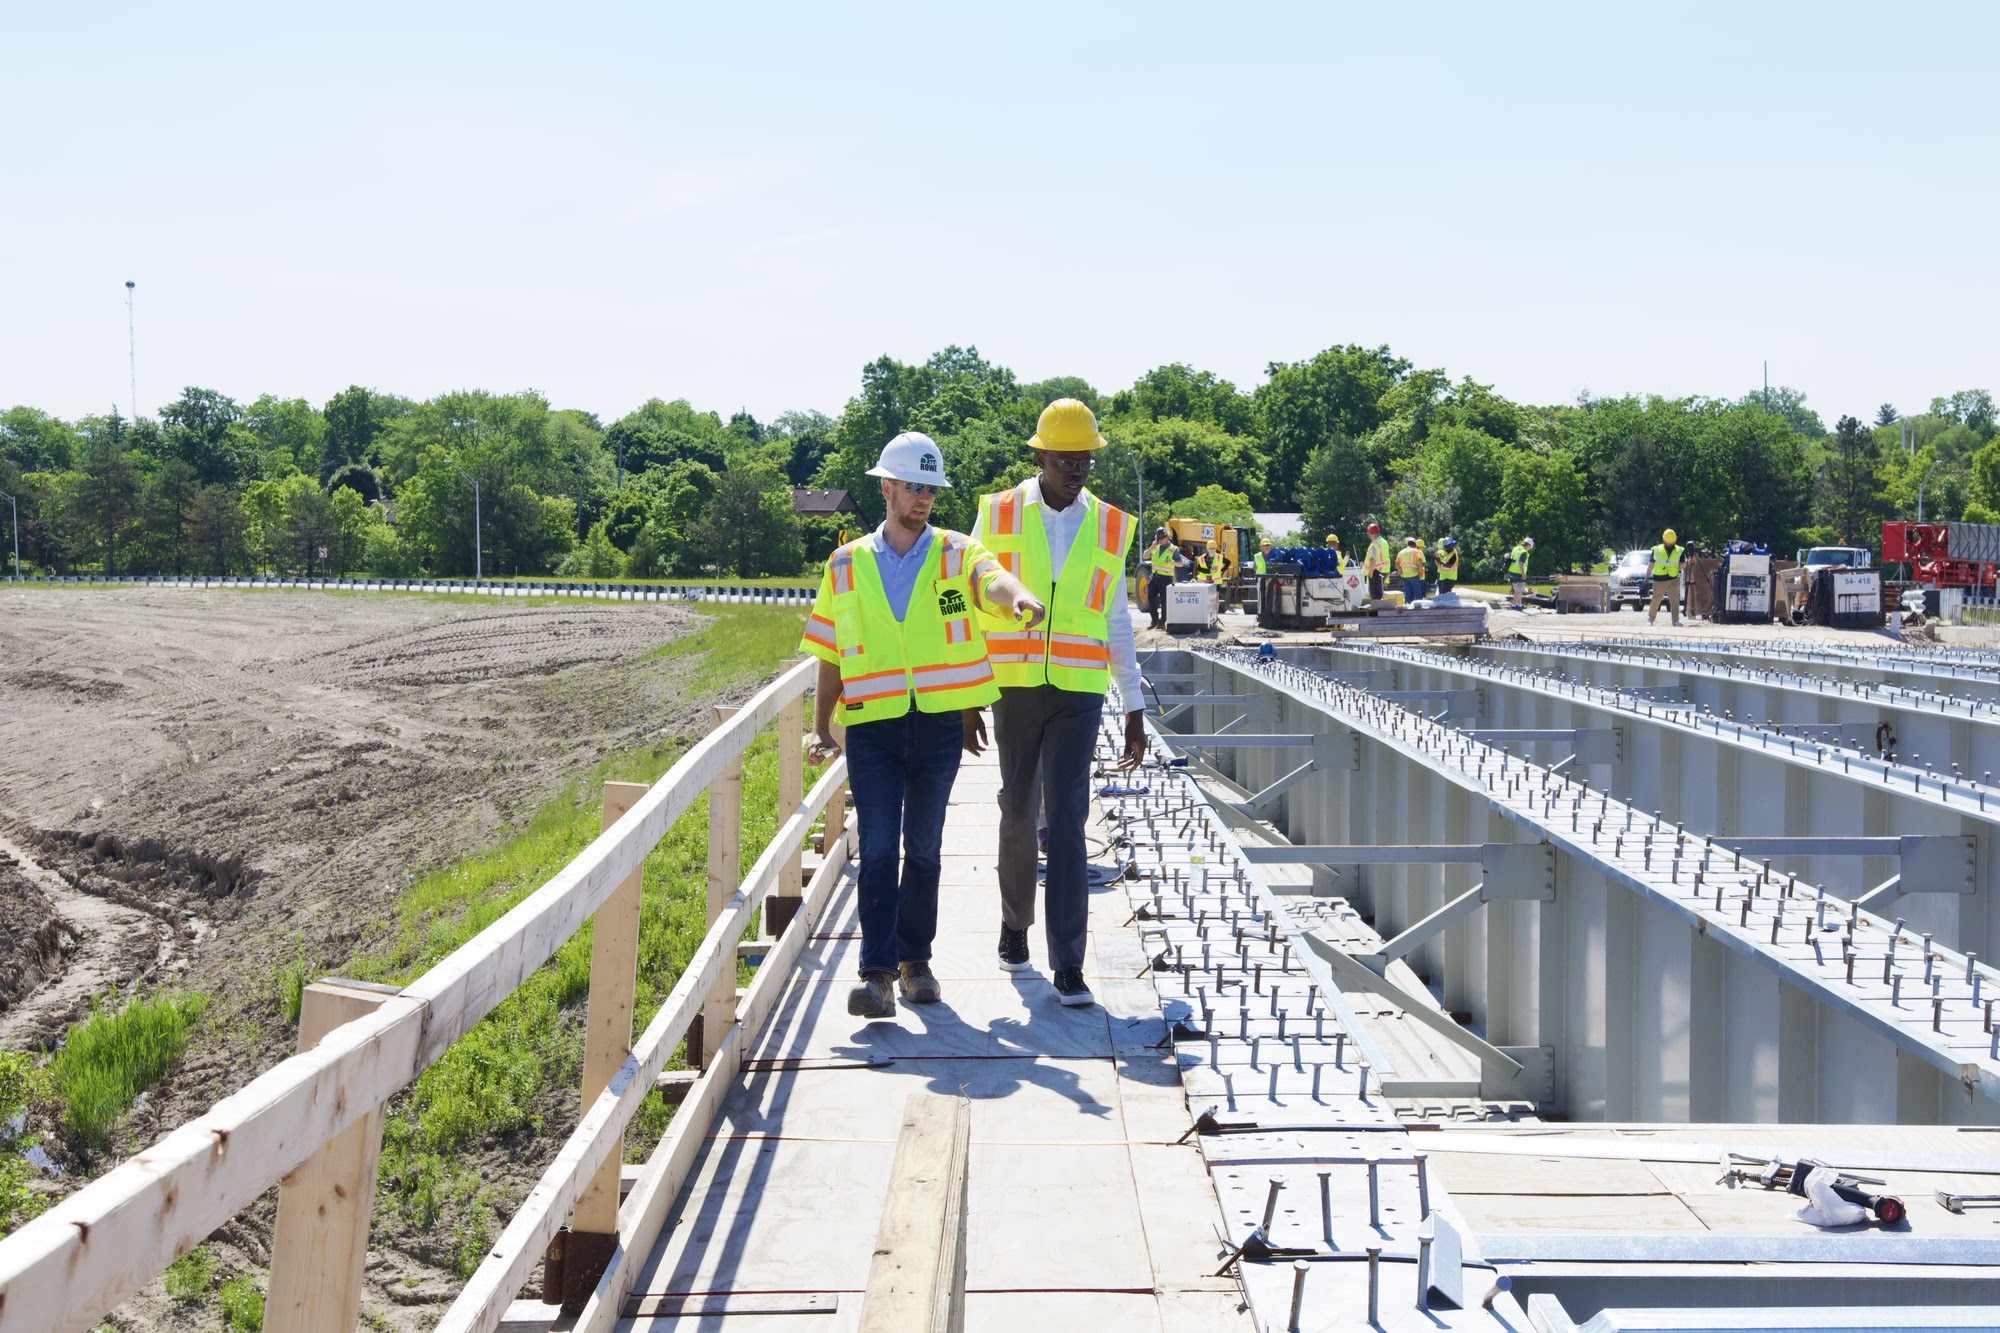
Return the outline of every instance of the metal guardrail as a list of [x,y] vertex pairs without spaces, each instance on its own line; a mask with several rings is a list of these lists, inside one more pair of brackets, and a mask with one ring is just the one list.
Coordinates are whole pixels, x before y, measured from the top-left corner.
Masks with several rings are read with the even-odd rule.
[[[591,1274],[578,1328],[611,1328],[635,1270],[691,1165],[716,1104],[830,895],[845,861],[845,759],[836,759],[802,799],[803,702],[817,667],[805,660],[773,679],[650,787],[607,783],[605,831],[541,888],[398,992],[329,981],[308,989],[315,1013],[301,1016],[301,1051],[0,1241],[0,1333],[86,1329],[271,1187],[281,1183],[266,1331],[351,1330],[358,1304],[384,1105],[551,957],[585,922],[595,920],[580,1123],[441,1322],[447,1330],[491,1330],[573,1207],[575,1231],[604,1239],[602,1277]],[[649,852],[704,789],[710,813],[709,931],[643,1034],[632,1036],[641,868]],[[624,1132],[682,1039],[700,1031],[705,1068],[621,1211],[617,1193]],[[737,879],[742,755],[763,727],[778,723],[780,826],[747,874]],[[762,907],[787,899],[794,910],[750,989],[739,1000],[734,983],[738,942]],[[820,811],[826,810],[826,857],[802,892],[802,845]]]
[[[193,589],[271,589],[448,593],[497,596],[569,596],[622,601],[809,605],[815,596],[815,588],[699,583],[644,584],[612,581],[560,580],[518,580],[335,578],[276,576],[169,576],[38,575],[25,577],[17,582],[48,587],[155,587]],[[0,575],[0,584],[16,582]]]

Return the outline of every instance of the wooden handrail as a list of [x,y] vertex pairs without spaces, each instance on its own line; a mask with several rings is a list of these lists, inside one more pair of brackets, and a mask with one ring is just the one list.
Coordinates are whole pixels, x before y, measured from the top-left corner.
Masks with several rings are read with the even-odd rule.
[[[0,1333],[33,1333],[94,1327],[103,1316],[340,1134],[406,1086],[554,954],[634,871],[699,793],[787,706],[811,688],[818,664],[806,659],[783,671],[670,769],[636,804],[551,879],[494,923],[367,1015],[332,1030],[311,1050],[294,1055],[0,1241]],[[693,1012],[685,998],[713,978],[747,923],[748,911],[718,919],[648,1033]],[[627,1093],[637,1096],[622,1067],[591,1113]],[[783,859],[768,848],[751,875],[766,874]],[[782,838],[794,831],[796,816],[779,831]]]

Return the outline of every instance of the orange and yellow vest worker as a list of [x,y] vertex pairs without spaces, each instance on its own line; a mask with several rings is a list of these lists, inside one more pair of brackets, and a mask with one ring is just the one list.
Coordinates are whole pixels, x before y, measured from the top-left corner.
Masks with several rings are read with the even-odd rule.
[[981,609],[980,620],[997,685],[1008,688],[1042,685],[1102,695],[1108,692],[1110,655],[1107,602],[1124,563],[1134,527],[1128,514],[1084,489],[1078,499],[1087,508],[1075,545],[1065,560],[1060,584],[1052,578],[1047,540],[1040,517],[1040,507],[1026,501],[1025,484],[982,497],[980,530],[987,550],[1049,607],[1048,618],[1035,631]]
[[1375,526],[1371,525],[1369,538],[1362,564],[1363,575],[1387,574],[1391,565],[1390,549],[1386,540]]
[[1399,576],[1405,578],[1423,578],[1425,569],[1425,558],[1423,552],[1412,543],[1397,551],[1395,555],[1395,569]]
[[840,667],[842,720],[849,724],[897,718],[907,714],[913,699],[921,713],[942,713],[982,707],[998,699],[999,688],[980,623],[988,609],[983,594],[999,571],[999,562],[976,541],[958,532],[935,528],[930,578],[918,580],[901,623],[896,620],[885,594],[869,537],[842,545],[830,558],[801,643],[803,651]]

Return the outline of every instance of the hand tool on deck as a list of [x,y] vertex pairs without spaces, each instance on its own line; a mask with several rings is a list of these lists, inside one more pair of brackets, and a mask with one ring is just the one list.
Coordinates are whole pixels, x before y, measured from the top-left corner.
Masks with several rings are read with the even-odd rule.
[[[1791,1194],[1805,1197],[1805,1179],[1813,1169],[1829,1165],[1817,1159],[1801,1159],[1788,1163],[1781,1158],[1729,1152],[1721,1160],[1722,1174],[1716,1183],[1733,1186],[1754,1180],[1767,1189],[1782,1188]],[[1834,1192],[1844,1200],[1862,1206],[1886,1226],[1905,1221],[1907,1209],[1900,1199],[1888,1194],[1871,1194],[1859,1188],[1863,1184],[1884,1185],[1883,1179],[1840,1171],[1833,1186]]]
[[1963,1213],[1967,1204],[1987,1204],[2000,1203],[2000,1194],[1954,1194],[1942,1189],[1936,1189],[1935,1196],[1937,1203],[1948,1211],[1955,1213]]

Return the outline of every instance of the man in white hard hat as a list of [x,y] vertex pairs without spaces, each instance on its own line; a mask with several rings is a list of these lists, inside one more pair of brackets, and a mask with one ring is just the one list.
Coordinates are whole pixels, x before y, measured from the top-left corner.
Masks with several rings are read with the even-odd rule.
[[1092,495],[1083,484],[1104,441],[1086,404],[1061,398],[1044,409],[1031,441],[1041,471],[1016,487],[983,497],[974,535],[1050,609],[1039,629],[987,620],[987,641],[1001,696],[993,707],[1001,780],[998,868],[1002,902],[999,961],[1004,970],[1019,973],[1028,969],[1027,927],[1034,923],[1037,878],[1036,797],[1038,788],[1048,821],[1044,922],[1053,986],[1062,1005],[1093,1004],[1082,970],[1089,916],[1085,841],[1090,775],[1105,697],[1114,676],[1126,711],[1121,769],[1136,768],[1146,753],[1142,699],[1123,568],[1134,525],[1125,513]]
[[1526,595],[1529,564],[1535,544],[1533,538],[1524,536],[1509,554],[1507,568],[1511,591],[1511,604],[1514,609],[1521,609]]
[[936,442],[918,432],[904,432],[887,443],[870,475],[879,477],[888,517],[875,532],[833,551],[806,627],[801,648],[820,660],[809,758],[819,763],[842,750],[832,731],[836,705],[846,725],[846,747],[860,853],[857,893],[861,929],[860,982],[848,996],[849,1014],[880,1019],[896,1013],[896,988],[909,1003],[935,1002],[942,990],[929,965],[936,926],[943,826],[962,747],[977,755],[985,731],[976,711],[999,696],[980,623],[1040,625],[1046,611],[1041,602],[978,543],[958,532],[934,530],[927,521],[937,493],[948,486]]

